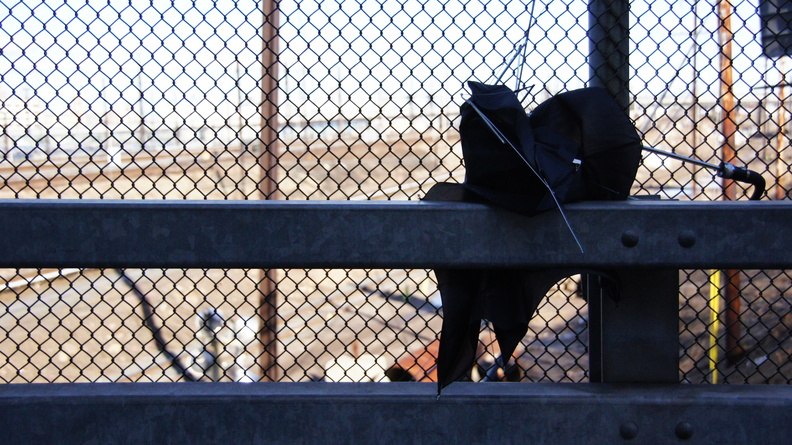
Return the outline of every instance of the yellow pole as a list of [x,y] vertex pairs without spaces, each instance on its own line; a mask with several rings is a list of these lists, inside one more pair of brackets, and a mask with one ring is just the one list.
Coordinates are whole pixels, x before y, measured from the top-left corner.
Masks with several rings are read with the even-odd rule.
[[717,365],[719,360],[718,339],[720,304],[720,294],[721,274],[720,270],[712,270],[710,276],[710,296],[709,300],[710,318],[711,321],[708,328],[709,336],[709,348],[708,352],[710,377],[710,382],[714,384],[718,384],[718,374]]

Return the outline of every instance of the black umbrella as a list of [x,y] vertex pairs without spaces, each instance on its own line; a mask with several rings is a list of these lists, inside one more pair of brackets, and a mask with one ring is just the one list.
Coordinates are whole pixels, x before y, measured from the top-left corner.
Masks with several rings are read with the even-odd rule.
[[[438,184],[428,192],[424,200],[488,202],[522,214],[531,215],[557,207],[563,213],[562,203],[586,200],[622,200],[627,198],[639,164],[643,148],[637,132],[624,111],[604,89],[586,88],[556,95],[540,105],[527,116],[514,92],[505,86],[469,82],[472,94],[462,107],[460,130],[466,173],[465,184]],[[438,363],[438,383],[441,388],[469,374],[475,359],[476,347],[482,319],[491,321],[502,353],[499,363],[504,366],[527,331],[529,322],[547,290],[560,279],[578,273],[584,274],[589,287],[618,300],[619,284],[607,271],[554,269],[550,270],[435,270],[443,303],[443,322]],[[716,169],[719,176],[756,184],[753,199],[758,199],[765,189],[762,175],[726,163],[716,166],[687,158],[682,159]],[[672,153],[649,149],[654,152],[680,158]]]
[[[526,114],[514,92],[505,86],[469,82],[472,94],[462,107],[460,131],[466,168],[466,179],[464,185],[438,184],[426,196],[426,200],[484,201],[523,214],[530,215],[556,208],[563,212],[561,203],[585,200],[627,199],[641,156],[640,138],[624,112],[604,89],[589,88],[557,95],[537,107],[530,116]],[[435,270],[443,303],[443,322],[438,363],[438,383],[441,388],[469,374],[475,359],[476,347],[482,319],[491,321],[501,352],[501,365],[506,363],[527,331],[529,322],[547,290],[560,279],[575,273],[597,271],[555,270]],[[612,282],[605,290],[615,288]]]
[[460,129],[463,154],[466,165],[465,187],[489,202],[522,214],[534,214],[557,207],[561,203],[585,200],[622,200],[627,198],[641,158],[641,139],[626,114],[607,92],[600,88],[586,88],[559,94],[540,104],[530,115],[526,114],[515,93],[505,85],[487,85],[469,81],[472,94],[462,107]]

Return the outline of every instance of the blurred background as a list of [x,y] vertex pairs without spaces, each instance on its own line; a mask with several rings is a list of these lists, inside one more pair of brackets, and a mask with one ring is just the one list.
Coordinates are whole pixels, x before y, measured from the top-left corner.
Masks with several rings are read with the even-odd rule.
[[[467,80],[502,81],[518,90],[527,112],[552,95],[589,85],[589,23],[597,18],[584,0],[469,1],[445,0],[273,1],[11,0],[0,5],[0,199],[343,200],[418,200],[437,182],[463,182],[465,173],[457,128]],[[0,381],[8,383],[44,382],[237,381],[433,381],[442,308],[431,270],[390,270],[0,269]],[[789,199],[788,30],[768,25],[789,13],[786,2],[637,0],[626,14],[629,67],[626,106],[645,144],[715,164],[724,159],[761,173],[769,185],[764,199]],[[690,270],[680,271],[680,382],[788,384],[792,378],[790,276],[786,271],[728,271]],[[498,374],[508,380],[572,382],[588,381],[588,312],[574,276],[559,282],[548,294],[515,356],[516,365]],[[645,154],[632,193],[681,200],[747,199],[744,189],[725,186],[710,172],[674,159]],[[489,326],[483,323],[478,364],[469,378],[481,381],[499,353]]]

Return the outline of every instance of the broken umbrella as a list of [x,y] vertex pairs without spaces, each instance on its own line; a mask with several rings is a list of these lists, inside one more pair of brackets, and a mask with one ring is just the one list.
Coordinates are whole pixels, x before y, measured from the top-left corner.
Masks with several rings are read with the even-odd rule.
[[[640,138],[625,113],[603,89],[589,88],[560,94],[541,104],[528,116],[513,91],[502,85],[487,85],[470,81],[471,97],[462,105],[460,131],[467,175],[464,184],[439,184],[429,191],[424,200],[456,200],[485,202],[526,215],[533,215],[556,208],[563,214],[562,203],[586,200],[614,200],[627,198],[641,158]],[[468,375],[474,363],[482,319],[491,321],[501,352],[501,366],[505,365],[527,331],[528,323],[549,287],[562,278],[578,272],[570,270],[521,270],[503,269],[481,270],[442,269],[435,271],[443,303],[443,322],[438,362],[438,390]],[[565,222],[582,252],[572,228],[564,216]]]

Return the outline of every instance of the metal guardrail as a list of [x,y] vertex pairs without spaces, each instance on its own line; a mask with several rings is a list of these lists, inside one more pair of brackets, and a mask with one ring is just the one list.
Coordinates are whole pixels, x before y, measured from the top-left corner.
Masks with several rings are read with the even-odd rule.
[[0,422],[6,443],[154,443],[227,444],[360,443],[550,443],[745,444],[750,443],[781,444],[788,443],[790,394],[787,388],[683,385],[627,386],[584,384],[514,384],[484,383],[454,384],[438,399],[431,384],[399,383],[188,384],[149,383],[125,384],[11,385],[0,392]]
[[[351,385],[316,383],[118,385],[114,384],[12,385],[0,389],[0,420],[22,442],[44,442],[60,436],[65,442],[107,441],[117,437],[163,441],[212,442],[219,440],[290,442],[331,440],[385,442],[390,440],[483,442],[494,434],[502,440],[570,442],[638,439],[651,443],[678,441],[783,443],[792,431],[780,417],[792,406],[792,387],[678,385],[678,269],[697,267],[792,268],[792,236],[788,230],[792,205],[776,202],[709,202],[637,201],[569,204],[566,213],[586,251],[580,252],[557,212],[529,218],[474,204],[415,202],[262,202],[38,201],[0,200],[0,221],[7,221],[0,244],[0,267],[419,267],[483,268],[488,267],[604,269],[621,279],[621,300],[590,297],[590,376],[593,383],[561,385],[455,384],[436,399],[433,385]],[[459,418],[478,419],[460,425]]]
[[231,267],[275,268],[366,267],[423,268],[448,267],[582,267],[749,268],[784,268],[792,265],[792,238],[786,235],[792,210],[787,202],[686,202],[645,200],[579,203],[567,206],[568,217],[586,251],[581,253],[557,212],[549,212],[531,218],[475,204],[392,201],[189,201],[73,200],[0,200],[0,220],[14,222],[5,226],[0,241],[0,267]]

